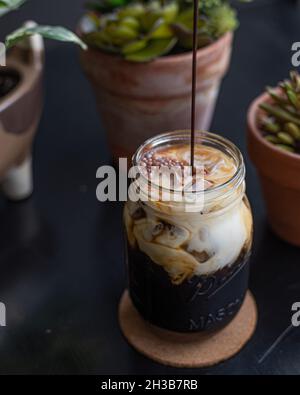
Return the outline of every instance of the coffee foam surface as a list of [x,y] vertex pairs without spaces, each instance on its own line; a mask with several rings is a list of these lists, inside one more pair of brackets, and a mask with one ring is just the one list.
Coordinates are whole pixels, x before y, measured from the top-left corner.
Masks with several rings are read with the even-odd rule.
[[[194,168],[196,172],[196,180],[199,181],[197,185],[202,185],[204,191],[223,184],[230,180],[235,174],[237,170],[236,164],[232,157],[221,151],[213,147],[200,144],[196,144],[194,152]],[[140,163],[141,165],[145,165],[149,170],[149,166],[164,166],[175,169],[179,169],[190,165],[190,161],[191,153],[189,144],[182,144],[174,146],[172,145],[150,151],[144,154]],[[155,183],[156,180],[152,178],[151,181]],[[161,186],[166,186],[162,184]]]

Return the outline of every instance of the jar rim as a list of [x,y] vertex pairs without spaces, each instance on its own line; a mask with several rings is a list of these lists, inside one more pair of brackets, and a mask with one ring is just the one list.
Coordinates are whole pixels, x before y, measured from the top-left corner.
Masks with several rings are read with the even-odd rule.
[[[214,133],[203,131],[196,131],[195,136],[195,144],[200,143],[205,145],[214,144],[224,148],[226,153],[230,155],[236,161],[236,170],[232,177],[225,182],[208,189],[195,191],[193,192],[205,194],[206,199],[211,195],[215,195],[216,192],[221,192],[227,188],[230,184],[236,188],[239,187],[245,178],[245,166],[243,157],[236,145],[226,138]],[[132,157],[132,165],[138,167],[141,159],[143,155],[150,150],[168,143],[171,142],[177,141],[181,143],[185,142],[190,143],[190,130],[180,130],[178,131],[174,131],[162,133],[148,139],[142,144],[140,146]],[[164,189],[161,185],[160,188]]]

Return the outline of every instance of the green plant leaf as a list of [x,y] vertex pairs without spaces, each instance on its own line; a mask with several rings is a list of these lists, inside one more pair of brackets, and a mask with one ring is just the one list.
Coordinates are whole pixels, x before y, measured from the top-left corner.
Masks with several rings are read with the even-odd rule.
[[169,38],[173,36],[173,32],[168,24],[162,18],[157,20],[152,28],[148,33],[146,37],[150,39],[154,39]]
[[105,31],[98,31],[96,32],[92,32],[85,35],[84,34],[84,39],[85,41],[89,46],[97,48],[103,50],[107,52],[116,53],[120,52],[119,51],[118,47],[114,46],[111,39]]
[[213,36],[217,38],[229,31],[234,31],[238,27],[238,23],[236,11],[227,4],[225,2],[222,6],[211,9],[208,14],[209,24],[209,28],[210,32]]
[[121,24],[126,26],[132,29],[138,30],[140,28],[140,24],[137,18],[129,16],[127,16],[120,20],[120,22]]
[[6,37],[5,43],[7,48],[9,48],[21,41],[25,38],[35,34],[39,34],[45,38],[50,39],[67,42],[71,42],[79,45],[83,49],[87,49],[86,45],[79,37],[69,30],[59,26],[40,26],[38,25],[34,27],[23,27],[15,31]]
[[0,0],[0,16],[2,16],[9,12],[16,10],[25,3],[26,0]]
[[124,6],[130,1],[128,0],[99,0],[97,1],[90,1],[86,4],[86,8],[90,10],[102,13],[103,12],[109,12],[115,9],[115,8]]
[[[191,49],[192,48],[193,40],[193,31],[184,26],[184,25],[178,23],[176,24],[172,24],[172,28],[174,32],[178,39],[178,42],[180,46],[187,49]],[[204,30],[206,29],[199,29],[198,34],[198,48],[200,48],[210,44],[213,42],[213,38]]]
[[123,18],[127,16],[135,17],[135,18],[139,17],[144,14],[145,10],[143,5],[139,3],[135,3],[137,4],[132,4],[126,7],[122,8],[119,8],[121,9],[117,11],[117,14],[119,18]]
[[160,18],[161,20],[161,15],[160,11],[156,10],[152,10],[148,9],[145,13],[140,16],[140,19],[141,25],[144,31],[147,32],[151,30],[155,25]]
[[179,10],[179,6],[177,3],[173,2],[172,2],[163,7],[162,14],[164,19],[167,23],[171,23],[175,19],[177,15]]
[[192,30],[193,26],[193,9],[194,8],[190,7],[179,13],[174,22],[174,24],[177,24],[182,25],[188,29]]
[[139,40],[133,41],[127,44],[122,47],[122,51],[123,55],[125,55],[142,50],[143,49],[147,46],[147,40],[144,40],[143,39]]
[[169,53],[176,44],[178,38],[166,38],[168,39],[163,39],[151,40],[145,48],[139,51],[132,53],[128,54],[124,59],[135,62],[148,62],[161,56],[167,53]]
[[114,29],[110,31],[110,34],[113,40],[117,40],[117,42],[119,41],[120,43],[125,42],[129,40],[133,40],[137,38],[139,36],[138,35],[137,31],[121,23],[122,24],[117,25]]
[[13,9],[21,6],[26,0],[0,0],[0,7],[5,7]]

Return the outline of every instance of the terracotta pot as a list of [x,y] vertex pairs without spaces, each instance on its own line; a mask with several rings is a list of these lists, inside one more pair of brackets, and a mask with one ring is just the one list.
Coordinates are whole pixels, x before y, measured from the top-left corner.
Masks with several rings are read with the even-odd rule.
[[[108,134],[108,138],[114,159],[121,157],[131,157],[138,146],[148,138],[156,134],[171,130],[190,129],[191,88],[192,72],[192,52],[162,57],[148,63],[140,64],[129,62],[117,56],[111,55],[95,49],[81,52],[81,63],[95,91],[99,111],[105,128]],[[216,42],[198,51],[197,90],[197,110],[196,129],[201,130],[209,130],[221,81],[229,66],[233,34],[228,32]]]
[[33,139],[36,132],[41,115],[42,107],[42,82],[44,49],[42,37],[37,36],[33,36],[11,51],[7,57],[6,67],[1,68],[1,74],[12,73],[19,77],[19,81],[16,86],[6,95],[0,99],[0,182],[4,193],[12,200],[19,200],[28,197],[32,191],[31,151]]
[[295,154],[283,151],[265,140],[257,126],[257,121],[260,114],[259,104],[268,100],[269,94],[263,94],[256,99],[251,105],[248,114],[248,148],[250,156],[257,169],[265,200],[270,224],[275,233],[283,239],[295,245],[300,246],[300,155]]

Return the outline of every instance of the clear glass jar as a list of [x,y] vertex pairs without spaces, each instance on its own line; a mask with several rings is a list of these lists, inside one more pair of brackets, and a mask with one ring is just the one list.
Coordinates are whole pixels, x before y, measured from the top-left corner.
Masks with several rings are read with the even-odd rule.
[[[124,209],[124,218],[127,240],[127,260],[130,296],[134,305],[145,320],[160,327],[179,332],[197,332],[217,330],[230,322],[239,310],[242,304],[248,287],[249,259],[251,249],[253,224],[251,210],[245,192],[245,167],[241,153],[230,141],[214,134],[199,131],[196,136],[196,146],[200,149],[207,147],[221,153],[233,163],[236,169],[233,175],[225,182],[204,190],[195,190],[190,193],[197,194],[201,198],[194,202],[188,198],[190,209],[186,211],[186,204],[173,200],[161,202],[159,198],[147,201],[142,199],[135,201],[128,200]],[[133,158],[133,166],[139,166],[145,153],[154,151],[165,147],[174,149],[190,143],[190,132],[180,131],[159,135],[145,142],[137,151]],[[138,180],[141,192],[146,192],[147,180],[140,176]]]

